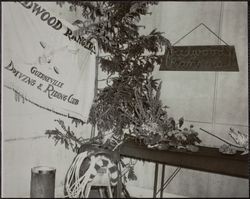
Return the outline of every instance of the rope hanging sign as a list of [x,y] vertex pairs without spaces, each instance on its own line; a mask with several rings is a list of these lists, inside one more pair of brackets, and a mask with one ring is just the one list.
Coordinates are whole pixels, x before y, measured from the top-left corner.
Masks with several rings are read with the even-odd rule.
[[[171,52],[166,52],[162,63],[160,67],[160,71],[239,71],[235,50],[234,46],[230,46],[211,30],[205,24],[201,23],[185,35],[172,45]],[[206,28],[226,45],[218,45],[196,46],[174,46],[179,42],[188,35],[196,29],[202,25]]]

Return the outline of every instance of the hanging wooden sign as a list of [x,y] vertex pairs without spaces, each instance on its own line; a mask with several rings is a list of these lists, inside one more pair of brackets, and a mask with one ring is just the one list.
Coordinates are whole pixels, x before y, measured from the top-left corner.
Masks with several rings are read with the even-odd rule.
[[165,54],[163,61],[160,67],[160,71],[239,71],[235,50],[234,46],[220,45],[212,45],[208,46],[172,46],[172,52],[169,54]]

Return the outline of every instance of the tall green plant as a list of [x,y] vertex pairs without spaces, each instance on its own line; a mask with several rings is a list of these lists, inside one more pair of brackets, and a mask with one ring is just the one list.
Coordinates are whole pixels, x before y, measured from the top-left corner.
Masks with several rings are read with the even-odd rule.
[[[155,29],[151,31],[147,36],[139,33],[139,28],[146,28],[139,24],[141,17],[150,14],[149,9],[152,5],[156,5],[159,3],[147,1],[143,2],[133,1],[126,2],[106,1],[101,2],[93,1],[69,1],[70,6],[70,10],[74,11],[81,9],[83,19],[74,21],[76,22],[72,23],[80,28],[74,34],[81,34],[91,42],[97,42],[100,53],[106,56],[100,56],[98,60],[98,64],[103,71],[107,73],[107,85],[104,89],[99,89],[90,111],[88,122],[93,125],[97,125],[100,139],[102,138],[102,132],[111,131],[118,142],[112,142],[112,139],[108,140],[109,145],[115,145],[124,139],[124,131],[133,125],[137,127],[143,124],[142,118],[138,112],[138,104],[142,105],[146,112],[152,108],[152,102],[148,103],[145,101],[148,96],[153,97],[153,92],[159,91],[159,85],[158,80],[152,78],[151,74],[155,66],[161,64],[163,51],[170,51],[170,42],[160,32]],[[155,99],[155,103],[158,104],[158,111],[162,109],[159,97]],[[56,2],[61,6],[66,2]],[[150,85],[151,91],[148,90],[148,85]]]
[[[166,106],[163,105],[160,99],[161,84],[158,79],[153,79],[152,72],[156,65],[160,65],[163,60],[163,53],[171,53],[171,45],[168,39],[163,36],[163,34],[155,29],[151,31],[146,35],[140,33],[140,28],[146,28],[140,24],[141,17],[150,14],[149,8],[159,3],[150,1],[129,1],[125,2],[113,1],[69,1],[71,11],[75,11],[81,8],[82,16],[82,20],[77,20],[72,24],[79,28],[74,33],[85,37],[90,42],[97,42],[100,55],[104,54],[105,56],[98,56],[98,63],[103,72],[107,72],[106,87],[98,90],[90,111],[89,117],[87,122],[97,127],[99,133],[96,137],[86,140],[76,137],[70,129],[63,128],[65,132],[61,133],[58,129],[54,130],[49,130],[45,133],[54,138],[56,143],[60,140],[66,147],[70,146],[75,150],[80,146],[87,142],[98,143],[108,147],[115,151],[124,140],[127,133],[137,138],[142,139],[145,144],[153,145],[163,140],[169,145],[176,147],[180,145],[191,145],[195,142],[200,142],[192,128],[183,130],[179,129],[184,121],[182,117],[177,125],[175,120],[167,115]],[[133,170],[133,166],[128,166],[128,179],[136,179]],[[66,2],[56,2],[61,6]],[[64,123],[60,122],[61,127],[64,127]],[[103,135],[107,133],[112,136]]]

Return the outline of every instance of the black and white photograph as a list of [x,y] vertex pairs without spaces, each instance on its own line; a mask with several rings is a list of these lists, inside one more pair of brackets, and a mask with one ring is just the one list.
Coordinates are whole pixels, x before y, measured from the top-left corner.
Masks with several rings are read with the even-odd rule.
[[248,1],[6,1],[1,3],[1,198],[249,198],[249,160],[248,31]]

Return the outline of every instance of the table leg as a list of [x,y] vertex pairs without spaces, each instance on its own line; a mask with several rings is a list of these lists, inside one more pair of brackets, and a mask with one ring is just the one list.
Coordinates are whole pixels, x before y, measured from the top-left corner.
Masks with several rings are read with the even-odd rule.
[[117,166],[118,166],[118,179],[116,191],[116,198],[121,198],[122,186],[121,171],[121,166],[119,162]]
[[153,197],[154,198],[156,198],[157,185],[158,175],[158,163],[155,163],[155,167],[154,182]]
[[160,191],[161,189],[160,194],[160,198],[163,198],[163,194],[164,188],[163,189],[164,185],[165,178],[164,180],[165,176],[165,164],[162,164],[162,173],[161,180],[161,184]]
[[[174,174],[170,174],[172,175],[166,180],[167,181],[162,184],[161,182],[161,187],[160,188],[156,193],[156,195],[160,192],[162,191],[163,192],[169,184],[175,177],[179,172],[181,169],[181,167],[179,167],[172,173]],[[165,165],[164,166],[165,168]]]

